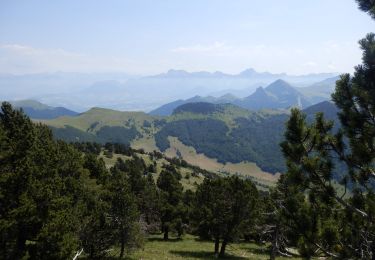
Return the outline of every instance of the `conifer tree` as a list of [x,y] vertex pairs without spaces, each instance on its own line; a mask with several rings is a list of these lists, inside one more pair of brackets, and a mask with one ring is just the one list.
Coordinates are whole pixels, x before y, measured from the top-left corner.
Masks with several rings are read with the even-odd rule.
[[0,254],[2,259],[19,259],[25,257],[36,259],[68,259],[80,245],[78,236],[79,224],[78,206],[82,192],[81,185],[81,177],[84,172],[81,159],[81,154],[67,144],[54,141],[50,130],[45,126],[33,123],[22,111],[14,110],[10,104],[3,102],[0,114],[0,200]]
[[164,240],[169,240],[169,233],[176,228],[181,221],[181,210],[183,207],[182,202],[183,192],[183,188],[181,184],[178,180],[173,172],[167,170],[163,170],[160,175],[157,181],[157,185],[160,190],[161,202],[161,229],[164,234]]
[[[203,183],[199,186],[196,192],[196,199],[194,205],[193,217],[199,233],[202,238],[213,238],[215,244],[214,249],[215,255],[224,258],[226,247],[229,243],[240,237],[247,228],[245,228],[248,219],[254,217],[254,213],[258,198],[258,193],[256,187],[251,181],[239,179],[238,177],[231,177],[227,178],[205,179]],[[222,244],[220,249],[220,241]]]
[[[332,122],[327,122],[321,113],[317,115],[315,121],[311,126],[307,124],[304,117],[300,111],[293,109],[287,128],[285,136],[286,140],[282,145],[283,153],[287,160],[288,171],[286,175],[286,179],[308,196],[306,205],[309,209],[311,218],[309,222],[312,229],[311,235],[306,236],[306,232],[298,232],[304,235],[301,251],[310,255],[317,250],[327,255],[348,258],[356,257],[361,258],[373,258],[375,251],[375,231],[374,206],[375,169],[374,165],[375,159],[375,120],[375,35],[371,33],[359,43],[363,51],[363,64],[356,67],[353,78],[348,74],[342,75],[336,86],[336,92],[331,96],[339,109],[339,118],[342,126],[338,133],[332,133]],[[344,200],[344,194],[339,194],[335,188],[332,179],[333,170],[337,163],[338,159],[347,165],[347,171],[342,173],[342,183],[346,187],[349,183],[353,189],[353,198]]]
[[139,222],[139,215],[136,198],[130,187],[128,177],[125,173],[118,170],[114,170],[108,183],[107,188],[107,199],[110,205],[108,217],[111,219],[111,225],[114,230],[114,234],[118,239],[114,238],[120,243],[120,253],[119,257],[123,259],[126,244],[131,248],[139,246],[140,237]]
[[369,13],[370,16],[375,19],[375,1],[373,0],[356,0],[358,4],[360,9],[365,12]]

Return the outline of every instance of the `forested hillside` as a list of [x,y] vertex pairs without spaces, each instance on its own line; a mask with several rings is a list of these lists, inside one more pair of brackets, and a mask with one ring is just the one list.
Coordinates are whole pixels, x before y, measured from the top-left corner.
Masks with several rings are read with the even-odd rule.
[[[152,116],[139,112],[122,112],[96,108],[73,118],[67,117],[49,121],[43,121],[51,127],[56,138],[70,142],[83,141],[93,141],[101,143],[116,142],[131,145],[136,142],[138,148],[158,149],[164,153],[171,145],[167,137],[176,137],[185,145],[193,147],[197,153],[201,153],[210,158],[216,159],[221,163],[255,162],[263,171],[273,173],[282,172],[286,170],[279,144],[282,140],[286,122],[289,116],[287,110],[263,110],[256,112],[248,110],[229,104],[216,104],[201,102],[183,104],[176,108],[171,116],[167,117]],[[331,102],[322,102],[305,110],[309,120],[313,120],[316,112],[324,112],[329,119],[337,121],[337,109]]]

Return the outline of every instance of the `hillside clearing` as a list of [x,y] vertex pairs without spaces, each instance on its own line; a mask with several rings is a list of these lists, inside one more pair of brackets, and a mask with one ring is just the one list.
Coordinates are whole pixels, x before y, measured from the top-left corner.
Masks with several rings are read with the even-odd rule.
[[[171,238],[169,241],[164,241],[161,235],[151,235],[146,240],[146,242],[143,248],[134,252],[126,259],[131,260],[141,259],[146,260],[173,259],[184,259],[188,260],[203,259],[216,259],[213,253],[214,244],[210,241],[203,241],[192,235],[186,235],[180,240]],[[247,259],[260,260],[264,260],[269,259],[268,251],[266,246],[247,242],[229,244],[227,251],[227,255],[224,259],[243,260]],[[118,250],[112,250],[113,256],[118,255]],[[299,258],[283,258],[279,257],[276,259],[301,259]]]
[[175,137],[168,137],[170,144],[170,148],[167,149],[165,153],[167,157],[179,157],[179,155],[186,161],[191,164],[198,166],[203,169],[214,172],[224,174],[237,174],[245,177],[249,177],[256,181],[261,183],[267,186],[273,186],[277,181],[279,177],[279,174],[273,174],[262,171],[255,163],[246,162],[236,163],[228,163],[224,164],[220,163],[215,159],[209,158],[203,154],[198,154],[194,148],[185,145]]

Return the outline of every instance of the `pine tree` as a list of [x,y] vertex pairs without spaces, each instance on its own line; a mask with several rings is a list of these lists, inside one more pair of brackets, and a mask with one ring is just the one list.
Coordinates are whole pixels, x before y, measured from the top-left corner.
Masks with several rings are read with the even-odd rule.
[[174,173],[167,170],[163,170],[160,175],[157,181],[157,185],[160,190],[161,200],[161,229],[164,234],[164,240],[169,240],[169,233],[177,227],[181,220],[181,210],[183,207],[182,202],[183,192],[183,188],[181,184],[176,177]]
[[[193,215],[198,231],[202,238],[213,238],[215,243],[214,252],[220,257],[224,257],[227,244],[235,239],[240,237],[246,229],[247,219],[254,217],[254,213],[258,198],[258,193],[256,187],[251,181],[239,179],[238,177],[230,177],[228,178],[206,179],[197,189]],[[219,253],[220,241],[222,241],[222,244]]]
[[[325,121],[322,114],[317,115],[315,121],[312,125],[308,125],[300,111],[294,109],[288,123],[285,137],[286,141],[282,145],[283,153],[287,160],[288,170],[285,177],[279,183],[285,182],[298,189],[306,196],[304,203],[310,217],[307,225],[314,228],[309,233],[298,229],[298,222],[293,227],[303,238],[299,244],[302,252],[309,255],[318,253],[314,248],[327,255],[345,258],[361,258],[372,259],[375,255],[375,197],[374,193],[375,181],[375,91],[375,35],[371,33],[359,42],[360,46],[363,51],[362,64],[357,66],[353,77],[345,73],[336,83],[336,91],[331,97],[339,109],[338,115],[341,123],[341,129],[335,134],[332,130],[332,122]],[[341,177],[345,190],[344,194],[339,194],[332,184],[332,172],[338,160],[346,164],[347,168],[342,168]],[[369,13],[374,19],[375,1],[358,0],[360,9]],[[344,197],[347,188],[352,188],[353,195],[349,200]],[[302,204],[294,202],[289,206],[302,208]],[[292,212],[284,205],[282,209],[287,211],[284,215],[288,218],[288,212]],[[301,219],[297,216],[291,219],[297,220]]]
[[83,172],[81,154],[67,144],[54,141],[50,130],[45,126],[34,124],[22,111],[14,110],[9,103],[2,103],[0,115],[0,160],[0,220],[1,246],[0,253],[2,259],[19,259],[23,257],[28,257],[34,259],[66,259],[72,256],[73,252],[79,247],[79,219],[77,211],[82,191],[80,183]]
[[375,19],[375,1],[373,0],[357,0],[355,1],[359,4],[359,8],[363,11],[369,13],[371,17]]
[[123,258],[125,250],[125,246],[134,247],[139,246],[140,236],[139,223],[138,224],[139,214],[136,198],[130,187],[128,177],[125,173],[118,170],[114,170],[107,186],[107,199],[110,205],[108,217],[110,218],[112,223],[111,225],[114,230],[114,232],[117,237],[120,244],[120,253],[119,257]]

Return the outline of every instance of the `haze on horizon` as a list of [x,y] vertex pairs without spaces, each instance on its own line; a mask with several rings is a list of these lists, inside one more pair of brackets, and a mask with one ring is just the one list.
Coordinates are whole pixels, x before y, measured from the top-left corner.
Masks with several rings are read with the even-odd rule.
[[214,0],[196,1],[154,1],[150,0],[130,1],[111,0],[111,1],[74,0],[60,1],[17,1],[5,0],[0,2],[0,73],[19,74],[39,73],[60,71],[67,72],[84,72],[95,73],[122,72],[139,75],[147,75],[161,73],[173,68],[191,71],[221,71],[234,74],[251,67],[259,71],[268,71],[274,73],[302,74],[326,72],[352,72],[354,66],[360,63],[361,55],[357,42],[373,29],[373,23],[368,15],[358,10],[354,0],[330,0],[302,1],[296,0],[248,1],[244,0],[234,1]]

